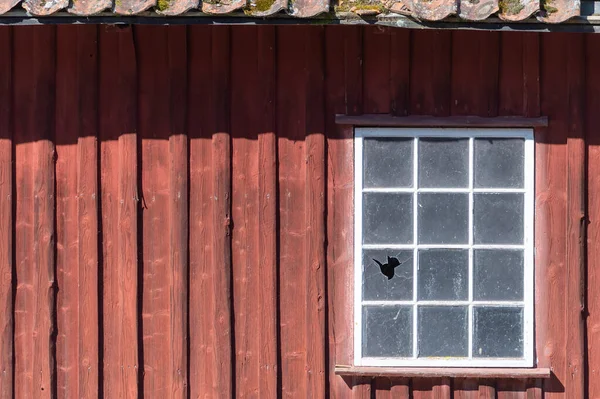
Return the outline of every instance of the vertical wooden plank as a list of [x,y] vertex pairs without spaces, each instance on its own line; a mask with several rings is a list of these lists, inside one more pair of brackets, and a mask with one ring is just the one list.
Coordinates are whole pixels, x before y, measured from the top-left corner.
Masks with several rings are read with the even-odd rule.
[[305,43],[307,31],[299,27],[278,27],[277,32],[278,76],[277,89],[279,174],[280,256],[281,271],[280,275],[281,305],[282,396],[287,397],[308,397],[307,372],[307,334],[306,323],[308,310],[306,306],[307,262],[305,249],[306,241],[306,168],[305,155],[306,93],[304,69],[305,65]]
[[197,72],[190,75],[190,118],[190,133],[192,137],[190,151],[190,177],[192,182],[190,198],[191,216],[199,218],[197,223],[192,224],[190,232],[191,301],[190,316],[191,345],[190,368],[191,396],[196,397],[205,395],[230,397],[234,394],[232,362],[234,350],[231,300],[232,296],[231,277],[231,141],[229,131],[229,100],[230,96],[229,71],[230,32],[228,27],[194,27],[190,33],[190,63],[188,68]]
[[598,128],[600,121],[600,97],[597,93],[600,88],[600,76],[594,72],[600,68],[600,37],[592,35],[586,38],[586,88],[586,136],[588,156],[587,178],[588,188],[588,220],[587,253],[588,268],[587,279],[587,307],[589,314],[587,324],[587,349],[588,371],[588,393],[590,398],[600,397],[600,297],[596,291],[600,285],[600,246],[596,244],[600,241],[600,197],[595,194],[600,192],[600,132]]
[[585,397],[585,391],[585,320],[585,251],[587,224],[586,197],[587,193],[586,170],[586,153],[584,137],[585,97],[586,74],[585,65],[585,40],[583,34],[570,39],[566,54],[567,58],[568,102],[567,175],[567,230],[566,269],[565,273],[566,285],[566,330],[565,334],[566,372],[568,377],[566,381],[566,397]]
[[306,320],[307,336],[307,350],[308,398],[319,398],[324,395],[326,388],[325,322],[326,316],[326,270],[325,247],[326,236],[325,213],[325,193],[326,187],[325,174],[324,77],[324,28],[307,28],[305,53],[306,65],[306,97],[304,107],[306,108],[305,145],[306,180],[307,184],[305,193],[306,211],[306,271],[307,275],[306,288],[306,300],[307,316]]
[[478,380],[470,379],[455,379],[453,382],[453,395],[454,399],[479,399],[479,385]]
[[403,29],[391,29],[390,32],[390,92],[391,99],[390,110],[393,115],[402,116],[408,115],[410,107],[410,92],[409,88],[410,80],[410,68],[411,60],[410,56],[411,40],[412,31]]
[[500,40],[499,79],[499,98],[498,102],[499,108],[499,115],[522,115],[524,111],[524,100],[526,96],[524,88],[524,35],[511,32],[502,32],[500,35]]
[[214,204],[213,209],[213,247],[214,289],[215,355],[216,380],[213,384],[221,395],[228,397],[232,395],[234,382],[233,371],[233,355],[235,349],[232,320],[232,295],[231,270],[232,266],[231,251],[231,149],[229,101],[230,97],[230,29],[226,27],[214,27],[212,37],[212,85],[211,89],[212,109],[215,114],[214,132],[212,138],[212,157],[213,163],[212,188]]
[[235,321],[236,362],[236,397],[243,398],[252,397],[259,389],[259,354],[261,350],[259,343],[261,330],[260,299],[257,293],[264,289],[269,293],[274,293],[267,287],[262,287],[258,279],[259,274],[258,251],[259,225],[258,216],[259,206],[258,202],[259,166],[258,123],[263,114],[257,97],[259,93],[258,48],[257,27],[233,27],[231,34],[231,83],[232,91],[236,93],[231,100],[232,164],[232,217],[235,222],[235,228],[232,233],[232,250]]
[[59,397],[98,397],[98,353],[98,273],[97,172],[96,119],[97,105],[97,30],[94,26],[70,27],[58,27],[57,37],[56,146],[57,157],[56,170],[57,210],[57,279],[60,289],[57,296],[58,317],[57,356],[57,393]]
[[[174,62],[185,65],[181,58],[186,53],[178,54],[170,45],[185,47],[185,29],[179,33],[179,43],[169,40],[169,33],[178,31],[163,27],[140,27],[136,29],[140,67],[139,106],[139,124],[142,140],[143,243],[144,286],[143,305],[144,355],[144,395],[149,397],[186,396],[183,378],[187,365],[183,363],[185,348],[186,323],[184,319],[187,284],[185,261],[186,253],[181,253],[182,240],[187,242],[186,221],[182,216],[180,204],[188,192],[181,192],[183,177],[187,178],[187,160],[186,139],[182,136],[185,105],[180,103],[185,97],[185,67],[175,66]],[[171,86],[174,79],[183,79],[176,88]],[[164,239],[165,230],[169,235],[169,240]]]
[[348,216],[353,214],[353,185],[354,179],[353,168],[348,165],[353,165],[353,130],[349,127],[335,124],[334,115],[338,113],[346,113],[346,70],[348,66],[356,68],[346,57],[353,51],[347,51],[348,47],[358,47],[356,39],[359,28],[353,27],[325,27],[326,120],[328,164],[327,175],[328,182],[327,201],[327,267],[329,322],[329,386],[331,396],[335,398],[347,398],[352,397],[351,379],[344,379],[333,372],[335,364],[352,364],[353,358],[353,297],[352,293],[353,281],[353,218]]
[[12,100],[12,28],[5,27],[0,29],[0,53],[6,55],[8,59],[0,65],[0,103],[6,105],[0,109],[0,226],[6,226],[0,230],[0,370],[0,399],[8,399],[13,397],[14,389],[14,349],[14,324],[13,301],[14,283],[15,279],[13,257],[13,177],[14,173],[13,164]]
[[211,188],[212,164],[212,127],[211,100],[209,95],[211,82],[210,78],[211,70],[210,57],[205,56],[211,47],[211,26],[191,26],[189,30],[189,48],[188,69],[195,72],[189,75],[188,105],[190,110],[188,114],[188,126],[190,137],[190,232],[189,240],[190,256],[190,378],[190,397],[197,398],[209,393],[214,394],[212,382],[215,364],[211,354],[208,350],[210,343],[210,351],[214,348],[210,342],[210,326],[212,322],[205,303],[212,303],[212,276],[211,272],[212,256],[212,209],[213,205]]
[[499,380],[496,384],[496,395],[497,399],[526,399],[527,395],[527,384],[526,380]]
[[486,380],[482,380],[484,381],[479,381],[478,395],[478,399],[495,399],[496,397],[496,392],[495,385],[494,381]]
[[138,193],[137,122],[137,109],[136,96],[137,88],[136,61],[132,28],[109,28],[100,30],[100,104],[101,170],[101,191],[103,262],[103,338],[103,395],[107,397],[136,398],[138,394],[140,368],[138,300],[138,209],[139,197]]
[[187,110],[187,28],[183,26],[167,27],[168,54],[169,98],[170,121],[169,138],[170,164],[169,191],[170,205],[169,209],[171,225],[170,240],[169,269],[171,274],[170,297],[170,314],[171,348],[170,359],[171,387],[169,391],[173,398],[189,398],[188,363],[189,339],[188,335],[189,279],[188,257],[189,219],[189,178],[188,139],[186,126]]
[[53,135],[55,80],[55,27],[50,27],[25,28],[15,35],[15,48],[23,47],[23,51],[19,51],[14,63],[16,93],[15,98],[15,133],[19,144],[16,150],[16,164],[23,164],[23,168],[17,171],[17,239],[16,254],[18,283],[15,303],[16,321],[15,343],[16,389],[14,394],[18,397],[51,397],[56,395],[55,344],[56,289],[54,256],[55,250],[55,233],[54,229],[55,201],[54,194],[55,180]]
[[536,341],[538,345],[538,364],[542,367],[552,367],[555,377],[544,381],[545,398],[563,397],[561,390],[568,390],[566,362],[567,330],[566,300],[567,286],[566,262],[567,258],[567,191],[569,182],[567,178],[568,162],[566,141],[568,129],[569,111],[563,100],[569,96],[566,54],[571,43],[567,35],[555,35],[551,40],[543,39],[541,43],[541,88],[541,112],[553,116],[548,128],[536,132],[536,262],[539,266],[536,271]]
[[387,399],[391,398],[391,387],[392,383],[390,378],[382,377],[373,379],[371,386],[371,389],[377,399]]
[[363,111],[368,114],[390,113],[390,100],[392,88],[390,84],[391,74],[391,42],[390,28],[375,26],[364,28],[363,38],[364,54],[363,77]]
[[498,86],[499,34],[495,32],[478,32],[452,31],[452,77],[451,100],[451,115],[475,115],[485,117],[496,116],[498,112]]
[[71,116],[78,115],[79,106],[77,73],[78,51],[72,40],[77,40],[77,27],[57,27],[56,124],[56,175],[57,255],[57,281],[60,288],[57,297],[58,316],[57,357],[57,394],[61,397],[75,397],[79,395],[78,382],[78,367],[72,367],[78,363],[78,345],[72,344],[79,342],[78,329],[78,273],[79,269],[78,238],[78,197],[77,193],[78,153],[77,141],[79,133],[78,118]]
[[446,116],[450,114],[451,70],[451,31],[422,30],[412,32],[411,64],[410,71],[410,113],[420,115]]
[[259,175],[258,185],[259,197],[258,219],[259,233],[259,301],[261,332],[259,336],[259,370],[259,397],[277,397],[278,375],[278,331],[279,327],[278,310],[278,288],[277,235],[278,231],[277,218],[277,165],[276,114],[274,107],[276,91],[276,67],[275,60],[276,28],[272,26],[258,28],[257,39],[258,43],[257,47],[258,59],[257,73],[261,76],[259,88],[260,121],[258,143]]

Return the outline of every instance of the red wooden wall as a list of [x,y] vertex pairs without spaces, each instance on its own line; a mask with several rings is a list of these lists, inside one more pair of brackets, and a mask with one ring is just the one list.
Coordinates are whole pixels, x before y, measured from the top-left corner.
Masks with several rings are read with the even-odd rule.
[[[163,398],[290,397],[391,398],[600,398],[600,245],[600,66],[600,35],[413,31],[372,27],[135,26],[87,26],[0,27],[0,398]],[[536,132],[536,315],[538,365],[554,369],[552,380],[342,379],[331,372],[333,365],[351,362],[353,197],[352,130],[334,123],[335,113],[412,115],[549,116],[550,126]]]

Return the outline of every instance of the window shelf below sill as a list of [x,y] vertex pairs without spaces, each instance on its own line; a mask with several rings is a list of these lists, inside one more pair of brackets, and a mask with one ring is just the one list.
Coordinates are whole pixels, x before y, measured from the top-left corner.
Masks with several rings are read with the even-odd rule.
[[422,367],[373,367],[351,366],[335,366],[335,374],[342,376],[363,377],[394,377],[417,378],[449,377],[452,378],[464,378],[485,379],[489,378],[508,379],[546,379],[551,377],[551,370],[548,368],[463,368],[441,367],[436,368]]

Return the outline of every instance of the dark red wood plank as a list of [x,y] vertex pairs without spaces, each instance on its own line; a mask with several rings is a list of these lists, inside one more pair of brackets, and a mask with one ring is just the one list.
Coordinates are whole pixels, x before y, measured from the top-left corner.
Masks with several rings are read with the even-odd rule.
[[212,268],[212,208],[214,204],[212,186],[212,148],[213,118],[210,93],[211,87],[211,62],[206,52],[211,48],[211,26],[191,26],[189,30],[189,55],[188,60],[189,80],[188,103],[188,126],[190,137],[190,264],[190,307],[189,311],[190,325],[190,397],[195,398],[206,394],[217,395],[215,369],[214,347],[210,330],[202,327],[213,323],[212,314],[208,312],[206,304],[211,304],[213,299]]
[[8,399],[13,397],[14,371],[14,325],[13,300],[14,282],[16,278],[14,273],[13,250],[13,204],[14,198],[13,191],[14,187],[13,182],[14,171],[13,160],[13,135],[11,123],[12,103],[12,74],[11,67],[13,54],[11,50],[12,28],[4,27],[0,29],[0,53],[5,54],[8,60],[0,64],[0,103],[6,105],[0,109],[0,226],[6,226],[0,230],[0,367],[3,371],[0,375],[0,399]]
[[307,31],[299,27],[287,28],[278,27],[277,59],[278,71],[277,89],[279,176],[280,248],[280,300],[282,369],[281,380],[283,396],[298,397],[308,397],[307,368],[307,313],[313,310],[306,307],[307,263],[305,248],[306,243],[306,165],[305,158],[306,106],[306,83],[305,66]]
[[586,152],[584,138],[584,120],[586,75],[585,64],[585,42],[582,36],[570,39],[565,56],[567,59],[566,78],[568,87],[567,98],[568,123],[567,154],[567,215],[566,238],[567,242],[565,271],[566,289],[564,297],[566,304],[566,330],[565,334],[566,356],[566,373],[568,377],[565,395],[569,397],[585,397],[585,338],[585,294],[585,253],[587,222],[587,212]]
[[412,34],[410,30],[398,29],[391,29],[389,33],[391,37],[390,42],[390,98],[391,102],[390,106],[390,110],[393,115],[400,116],[404,116],[408,115],[410,107],[410,93],[409,89],[410,81],[410,67],[411,59],[410,54]]
[[188,110],[187,105],[187,26],[173,26],[167,28],[168,53],[169,97],[170,122],[169,131],[170,169],[169,187],[171,231],[170,238],[169,270],[171,271],[171,281],[170,322],[171,334],[170,371],[172,375],[170,392],[173,398],[189,398],[188,364],[189,340],[188,334],[189,328],[189,270],[188,265],[189,239],[189,149],[186,118]]
[[348,126],[335,125],[334,114],[346,112],[346,65],[352,61],[345,58],[350,53],[345,50],[350,46],[358,46],[355,36],[356,27],[325,27],[325,73],[327,77],[325,84],[326,101],[325,108],[328,159],[327,170],[327,243],[327,291],[329,315],[329,389],[333,397],[347,398],[352,396],[351,378],[346,380],[334,373],[335,364],[352,364],[353,354],[353,306],[352,302],[353,260],[353,218],[348,216],[353,214],[353,170],[347,166],[353,163],[353,130]]
[[16,259],[18,280],[15,309],[17,315],[15,336],[16,376],[15,396],[20,397],[51,397],[56,394],[55,343],[56,279],[55,272],[54,189],[55,185],[53,140],[55,79],[55,27],[50,27],[24,28],[15,34],[15,48],[25,47],[15,58],[14,68],[15,102],[15,136],[19,143],[16,149],[16,164],[24,164],[17,171]]
[[475,115],[485,117],[496,116],[498,112],[498,94],[499,34],[495,32],[478,32],[452,31],[452,76],[451,99],[451,115]]
[[544,389],[547,398],[563,396],[556,391],[569,390],[566,352],[567,340],[570,329],[567,323],[566,304],[567,282],[566,266],[567,258],[567,191],[569,182],[567,178],[568,162],[566,145],[569,119],[569,111],[563,100],[569,97],[569,90],[567,70],[567,52],[571,42],[567,35],[554,35],[553,40],[542,39],[541,56],[541,95],[541,113],[553,115],[548,128],[536,132],[536,225],[535,230],[536,266],[536,334],[538,365],[542,367],[552,367],[556,378],[544,381]]
[[[194,308],[190,309],[191,351],[191,366],[190,377],[192,397],[204,395],[229,397],[233,395],[233,348],[231,302],[232,298],[231,285],[231,142],[229,128],[230,71],[229,67],[230,31],[228,27],[210,28],[193,28],[190,33],[190,72],[190,104],[191,160],[191,214],[200,217],[200,224],[191,226],[190,238],[192,283],[191,304],[200,306],[197,314]],[[206,329],[207,324],[215,327]]]
[[364,56],[363,67],[363,112],[370,114],[388,114],[390,111],[390,97],[391,87],[390,83],[391,75],[391,54],[393,50],[391,46],[390,28],[385,28],[374,26],[364,28],[363,37]]
[[259,280],[260,267],[258,241],[261,234],[260,230],[270,228],[259,224],[259,196],[260,166],[258,137],[260,120],[264,115],[263,105],[259,101],[261,71],[258,70],[258,40],[256,27],[233,27],[231,35],[232,46],[231,53],[231,81],[232,89],[236,94],[232,98],[231,108],[232,156],[232,217],[235,222],[235,228],[232,233],[232,255],[234,283],[235,334],[236,350],[236,381],[244,381],[236,386],[236,397],[247,398],[259,392],[261,370],[259,366],[261,325],[263,320],[260,310],[260,298],[257,294],[264,291],[264,295],[275,295],[274,287],[263,286]]
[[72,43],[78,40],[78,29],[73,26],[57,27],[56,121],[56,181],[57,275],[57,283],[61,288],[57,296],[58,315],[57,358],[57,394],[62,397],[75,397],[79,395],[78,367],[74,367],[78,362],[78,345],[80,341],[78,326],[79,296],[78,291],[79,280],[78,221],[78,139],[79,133],[78,118],[70,117],[78,114],[79,102],[78,83],[78,47]]
[[349,116],[345,115],[336,115],[335,119],[336,123],[345,125],[362,126],[419,127],[497,127],[505,128],[526,127],[544,127],[548,125],[548,117],[539,117],[531,118],[515,116],[486,117],[472,116],[451,116],[443,117],[421,116],[415,116],[397,117],[388,115],[372,114],[366,115]]
[[587,175],[588,193],[587,199],[588,215],[587,248],[587,308],[589,315],[587,321],[587,328],[588,390],[590,398],[600,397],[600,296],[596,294],[597,287],[600,287],[600,248],[597,244],[600,240],[600,198],[596,193],[600,192],[600,131],[596,128],[600,122],[600,106],[600,97],[597,93],[600,88],[600,76],[594,72],[600,68],[600,37],[591,36],[586,39],[586,106],[587,110],[585,119],[586,127],[586,140],[588,155]]
[[170,267],[170,239],[165,239],[165,232],[173,233],[170,216],[171,192],[170,188],[171,164],[169,139],[170,121],[170,102],[167,31],[166,27],[139,26],[134,29],[139,67],[138,106],[139,112],[138,131],[141,137],[141,152],[142,232],[143,275],[142,316],[144,371],[144,397],[156,398],[172,395],[172,379],[176,374],[176,370],[172,370],[172,317],[177,316],[171,313],[172,289],[172,275],[177,272]]
[[100,91],[99,96],[101,152],[101,185],[103,261],[103,367],[103,392],[106,397],[136,398],[138,394],[140,370],[139,346],[138,283],[138,205],[140,200],[138,190],[137,125],[136,112],[131,112],[137,108],[136,96],[137,90],[136,59],[131,28],[100,29]]
[[306,72],[306,96],[305,100],[306,114],[305,138],[306,188],[305,196],[306,222],[306,264],[305,269],[307,274],[306,297],[307,317],[306,322],[308,350],[307,359],[308,395],[314,398],[321,397],[326,390],[326,346],[325,342],[326,328],[326,274],[325,244],[326,240],[325,209],[325,130],[324,107],[324,28],[307,28],[304,35],[306,42],[305,52]]
[[258,59],[257,72],[261,77],[258,90],[260,110],[258,146],[259,171],[258,182],[259,207],[258,214],[259,235],[258,239],[259,267],[259,302],[261,331],[259,335],[260,344],[259,359],[259,395],[265,397],[277,396],[278,372],[278,300],[278,280],[277,241],[278,232],[277,217],[277,160],[276,113],[274,107],[276,91],[276,66],[275,61],[276,27],[260,27],[257,34],[257,47]]
[[451,32],[445,31],[424,30],[412,32],[412,48],[411,53],[412,57],[411,68],[410,92],[411,114],[418,115],[449,116],[450,110],[451,54]]

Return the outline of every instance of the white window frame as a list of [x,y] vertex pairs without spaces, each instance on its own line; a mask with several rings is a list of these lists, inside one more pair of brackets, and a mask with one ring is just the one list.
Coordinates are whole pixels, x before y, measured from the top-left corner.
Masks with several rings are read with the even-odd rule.
[[[355,191],[354,266],[355,270],[354,283],[354,366],[404,367],[409,366],[464,367],[534,367],[534,187],[535,169],[534,134],[533,129],[523,128],[387,128],[355,127],[355,160],[354,165]],[[489,302],[473,301],[473,248],[510,248],[510,245],[473,245],[473,193],[478,191],[491,192],[516,192],[524,194],[524,245],[516,245],[512,248],[524,249],[524,301],[512,302],[502,301],[502,306],[523,306],[523,358],[472,358],[472,333],[473,329],[472,308],[474,303],[484,305]],[[469,248],[469,292],[468,301],[438,301],[446,305],[468,305],[468,358],[417,358],[417,304],[417,248]],[[465,189],[425,189],[405,188],[388,190],[384,189],[363,189],[363,137],[385,137],[414,138],[413,157],[413,187],[418,180],[417,156],[416,152],[417,138],[424,137],[469,138],[469,187]],[[429,191],[464,192],[469,194],[469,245],[418,245],[416,240],[417,226],[417,192]],[[362,306],[368,304],[385,304],[394,305],[413,305],[413,358],[362,357]],[[362,245],[362,197],[363,192],[402,192],[413,193],[413,243],[405,245]],[[413,299],[409,301],[362,301],[362,248],[413,249]],[[473,188],[473,149],[474,138],[524,138],[524,189],[491,189],[479,190]],[[418,301],[422,305],[439,303],[436,301]]]

